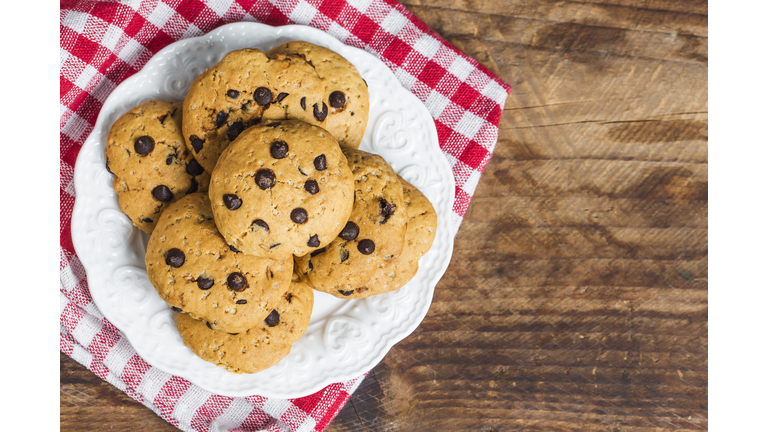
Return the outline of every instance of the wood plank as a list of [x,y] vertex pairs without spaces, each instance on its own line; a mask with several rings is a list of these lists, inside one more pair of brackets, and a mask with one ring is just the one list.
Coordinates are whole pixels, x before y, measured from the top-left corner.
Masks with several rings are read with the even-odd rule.
[[178,430],[140,403],[132,399],[126,394],[97,376],[80,364],[60,352],[60,431],[101,431],[105,430],[126,431],[144,430],[161,431],[174,431]]

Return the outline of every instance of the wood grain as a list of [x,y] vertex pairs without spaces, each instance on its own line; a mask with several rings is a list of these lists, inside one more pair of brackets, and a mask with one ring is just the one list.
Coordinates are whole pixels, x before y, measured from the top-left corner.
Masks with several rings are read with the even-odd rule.
[[[514,86],[503,113],[498,144],[458,234],[451,266],[437,287],[429,314],[414,334],[398,344],[366,378],[328,431],[642,431],[707,429],[708,235],[708,29],[706,1],[615,0],[579,1],[408,0],[404,4],[440,34]],[[62,430],[153,429],[173,428],[158,417],[62,354]]]
[[102,431],[106,430],[123,431],[148,430],[157,431],[177,431],[178,429],[166,422],[143,405],[137,402],[115,387],[100,378],[81,365],[64,354],[60,352],[60,431]]

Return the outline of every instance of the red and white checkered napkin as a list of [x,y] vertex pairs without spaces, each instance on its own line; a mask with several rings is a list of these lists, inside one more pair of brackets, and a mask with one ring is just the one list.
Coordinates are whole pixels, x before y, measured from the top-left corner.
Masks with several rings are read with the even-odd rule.
[[253,0],[125,0],[120,3],[89,0],[60,0],[60,106],[61,307],[60,350],[181,429],[191,431],[220,430],[321,431],[329,424],[364,377],[329,386],[313,395],[289,401],[255,396],[235,398],[211,394],[182,378],[162,372],[138,356],[122,333],[104,318],[91,300],[84,271],[72,245],[70,230],[75,193],[73,184],[74,164],[80,148],[92,130],[104,100],[119,83],[142,68],[152,55],[176,40],[202,35],[221,25],[239,21],[254,21],[272,25],[301,24],[321,29],[346,44],[367,50],[388,64],[403,86],[423,101],[435,120],[441,147],[453,170],[457,187],[451,227],[457,231],[482,172],[489,160],[497,139],[500,116],[511,87],[474,60],[457,50],[395,0],[289,0],[272,2]]

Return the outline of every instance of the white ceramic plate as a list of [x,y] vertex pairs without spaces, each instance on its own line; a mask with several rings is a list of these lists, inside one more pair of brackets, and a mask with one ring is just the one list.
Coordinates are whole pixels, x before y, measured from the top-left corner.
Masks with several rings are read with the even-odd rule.
[[[428,311],[435,286],[448,267],[454,242],[449,225],[454,198],[455,185],[451,170],[439,146],[434,122],[424,105],[401,85],[387,66],[375,57],[359,49],[347,46],[319,30],[302,26],[273,27],[252,23],[237,23],[220,27],[207,35],[173,43],[151,58],[142,70],[119,85],[106,100],[93,130],[80,151],[75,168],[76,201],[72,218],[72,236],[75,249],[86,271],[93,300],[107,319],[122,331],[136,350],[149,364],[169,373],[180,376],[211,392],[232,396],[257,395],[280,398],[301,397],[317,391],[329,384],[353,378],[373,368],[393,345],[414,331]],[[369,122],[360,148],[383,156],[399,174],[416,186],[430,199],[438,214],[437,234],[431,250],[421,259],[418,273],[410,283],[396,292],[358,300],[344,300],[316,291],[315,304],[307,332],[293,347],[289,355],[276,365],[257,374],[237,375],[202,360],[185,347],[176,327],[175,314],[158,295],[148,280],[144,260],[148,236],[133,226],[128,217],[121,213],[110,175],[105,168],[106,139],[111,125],[130,108],[150,99],[183,100],[193,79],[232,50],[254,47],[264,51],[291,40],[303,40],[328,47],[344,56],[356,66],[368,84],[370,97]]]

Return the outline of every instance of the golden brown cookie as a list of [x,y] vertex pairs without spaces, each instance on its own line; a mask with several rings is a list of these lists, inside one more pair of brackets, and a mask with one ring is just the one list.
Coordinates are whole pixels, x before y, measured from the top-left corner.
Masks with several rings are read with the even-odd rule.
[[368,282],[361,286],[356,288],[352,294],[345,296],[340,293],[331,293],[341,298],[363,298],[375,295],[394,291],[402,287],[412,279],[417,273],[419,259],[430,249],[436,235],[437,223],[437,215],[430,201],[414,186],[398,176],[403,187],[405,207],[408,217],[407,228],[405,238],[406,242],[402,252],[399,256],[383,262],[377,268]]
[[282,297],[269,316],[254,327],[238,334],[232,334],[211,329],[205,321],[193,319],[188,313],[177,314],[177,323],[179,331],[186,345],[197,355],[203,359],[234,373],[255,373],[273,366],[290,352],[291,345],[303,335],[307,328],[313,307],[314,297],[312,289],[302,282],[291,282],[289,290]]
[[187,149],[181,132],[182,116],[181,102],[150,100],[135,107],[118,119],[113,125],[108,136],[106,149],[107,169],[115,175],[113,186],[117,193],[120,208],[140,230],[150,234],[154,228],[163,210],[188,193],[207,191],[210,177]]
[[248,254],[288,259],[293,255],[302,256],[325,246],[334,239],[349,218],[353,200],[353,180],[346,158],[332,136],[324,129],[296,120],[283,120],[253,127],[244,132],[222,155],[213,172],[209,193],[216,224],[228,243]]
[[236,333],[252,328],[269,315],[289,286],[293,268],[290,260],[274,260],[247,255],[229,247],[217,230],[207,195],[200,193],[187,195],[164,211],[149,241],[145,260],[149,279],[161,297],[171,306],[189,313],[195,318],[204,319],[210,323],[213,329]]
[[359,150],[344,149],[354,179],[355,201],[350,217],[337,237],[327,246],[303,257],[296,257],[297,271],[303,280],[317,290],[333,294],[342,298],[354,293],[354,289],[366,283],[380,264],[399,255],[404,247],[407,216],[403,198],[403,188],[396,173],[382,157]]
[[341,55],[327,48],[302,41],[287,42],[267,52],[270,57],[279,54],[298,55],[307,60],[314,68],[324,85],[323,105],[313,108],[313,118],[309,121],[326,129],[336,138],[342,148],[357,149],[364,135],[368,120],[369,102],[367,85],[354,65]]
[[302,58],[296,56],[276,55],[271,59],[258,49],[244,49],[229,53],[218,63],[197,77],[193,82],[183,104],[184,119],[183,128],[186,144],[206,171],[212,172],[220,155],[239,134],[249,127],[267,120],[291,118],[310,121],[312,117],[311,106],[322,102],[323,86],[314,69]]

